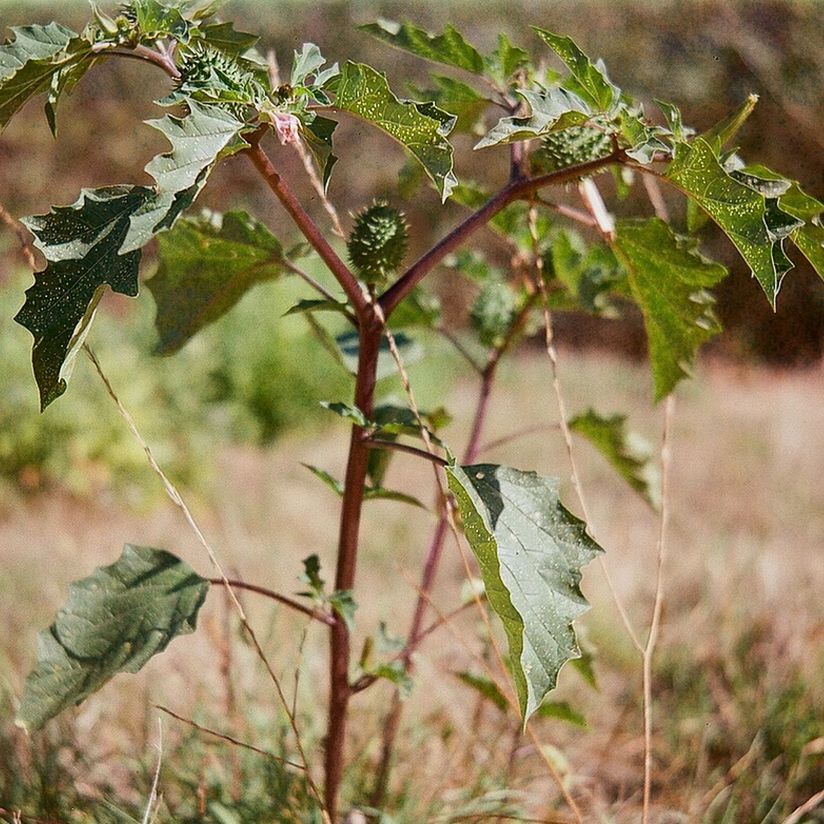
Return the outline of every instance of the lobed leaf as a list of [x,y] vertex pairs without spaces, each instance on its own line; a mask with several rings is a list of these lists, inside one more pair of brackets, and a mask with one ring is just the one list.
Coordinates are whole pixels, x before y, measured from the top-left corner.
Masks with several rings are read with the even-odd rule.
[[281,244],[263,224],[240,210],[224,214],[206,213],[202,217],[180,220],[172,231],[159,237],[159,266],[157,272],[146,284],[158,306],[155,323],[159,337],[155,351],[159,354],[169,354],[177,351],[202,329],[227,313],[248,290],[259,283],[277,278],[285,272],[285,256]]
[[570,70],[573,82],[568,82],[565,87],[582,98],[597,111],[608,112],[618,105],[621,95],[620,89],[609,80],[604,67],[600,60],[594,65],[570,37],[558,35],[537,27],[532,27],[537,35],[557,54]]
[[682,143],[677,146],[675,156],[666,171],[666,177],[699,205],[728,236],[750,267],[753,275],[759,281],[773,308],[784,277],[792,265],[783,248],[783,240],[803,223],[782,210],[777,202],[772,202],[758,191],[735,179],[724,169],[709,143],[700,137],[689,144]]
[[35,236],[35,244],[44,254],[48,262],[46,269],[36,274],[34,285],[27,290],[25,303],[14,319],[32,333],[34,339],[32,358],[35,376],[40,393],[41,411],[65,391],[75,356],[88,330],[97,304],[106,285],[122,295],[137,296],[140,250],[121,255],[120,250],[129,230],[131,217],[153,197],[152,191],[143,187],[111,187],[83,191],[77,202],[68,207],[56,207],[47,215],[22,220]]
[[559,499],[559,480],[502,466],[484,465],[446,467],[448,483],[459,507],[466,537],[479,563],[489,603],[503,623],[509,646],[509,662],[524,722],[534,713],[547,693],[555,687],[559,670],[566,661],[580,656],[571,622],[588,608],[580,589],[581,568],[603,550],[586,535],[585,524],[564,508]]
[[192,204],[205,184],[209,174],[220,156],[238,151],[247,145],[240,136],[244,124],[222,108],[188,100],[189,113],[184,119],[168,115],[158,120],[148,121],[150,125],[163,133],[172,145],[171,151],[153,158],[144,170],[156,180],[155,196],[132,216],[130,229],[121,250],[124,254],[141,247],[155,234],[171,228],[181,213]]
[[708,261],[697,252],[695,242],[675,235],[667,224],[656,218],[645,220],[618,220],[614,249],[627,271],[629,285],[634,299],[642,311],[646,328],[656,401],[670,393],[680,379],[688,375],[698,347],[722,330],[713,312],[714,298],[707,290],[726,276],[727,270],[719,264]]
[[516,72],[529,66],[530,60],[529,53],[517,46],[513,45],[505,34],[499,33],[496,48],[484,61],[486,75],[501,86],[506,86]]
[[399,100],[390,90],[385,75],[364,64],[346,62],[335,86],[337,108],[352,113],[377,126],[409,150],[424,169],[445,201],[458,183],[453,170],[453,148],[446,137],[454,124],[454,118],[430,103],[423,104]]
[[570,429],[590,442],[617,471],[620,476],[656,510],[660,507],[661,497],[661,484],[659,471],[653,461],[652,450],[649,444],[639,436],[627,429],[625,415],[602,416],[592,409],[582,413],[569,420],[568,424]]
[[[53,22],[46,25],[35,25],[11,28],[14,38],[0,47],[0,128],[4,127],[19,108],[30,98],[50,89],[54,75],[63,69],[83,59],[88,53],[88,44],[82,41],[72,30]],[[79,47],[80,42],[85,44],[85,49]]]
[[36,730],[65,709],[81,702],[120,672],[136,673],[153,656],[163,651],[174,637],[195,631],[197,614],[209,590],[209,582],[198,575],[184,562],[165,551],[126,544],[120,558],[114,564],[97,569],[92,575],[72,585],[67,603],[58,613],[53,624],[39,635],[36,665],[26,680],[25,690],[17,716],[17,723],[30,731]]
[[554,87],[538,92],[520,88],[517,92],[530,105],[531,115],[526,117],[514,116],[502,118],[473,148],[478,149],[536,138],[567,127],[586,123],[592,115],[591,107],[576,94],[559,87]]
[[378,21],[360,26],[361,30],[398,48],[428,60],[458,68],[477,74],[484,73],[484,60],[478,51],[451,25],[447,24],[442,34],[434,35],[407,21],[400,23],[380,18]]

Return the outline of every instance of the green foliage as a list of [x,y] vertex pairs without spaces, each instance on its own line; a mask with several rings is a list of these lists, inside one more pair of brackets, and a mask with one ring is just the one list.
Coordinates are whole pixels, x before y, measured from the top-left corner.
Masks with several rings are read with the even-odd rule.
[[28,731],[39,729],[48,720],[69,706],[80,703],[118,673],[139,671],[152,656],[163,651],[175,636],[195,631],[197,613],[207,594],[209,583],[179,559],[165,551],[127,544],[119,560],[72,585],[67,605],[59,611],[53,624],[39,635],[36,666],[28,677],[17,719]]
[[464,533],[479,563],[489,604],[503,622],[509,645],[509,662],[524,722],[534,713],[548,692],[554,688],[560,668],[579,653],[571,623],[588,608],[579,587],[582,567],[602,551],[586,534],[585,525],[560,504],[558,480],[502,466],[481,464],[473,466],[451,466],[447,468],[449,487],[456,498],[463,522]]
[[774,306],[783,279],[792,265],[783,248],[783,240],[804,223],[783,210],[775,198],[769,198],[736,180],[726,171],[708,143],[702,138],[697,138],[691,144],[679,144],[674,159],[666,171],[667,178],[689,195],[721,228],[740,252],[764,290],[770,303]]
[[508,283],[490,280],[482,286],[471,308],[470,317],[471,324],[477,333],[481,343],[488,347],[494,347],[502,344],[510,330],[518,311],[518,299],[512,287]]
[[570,430],[578,434],[590,442],[616,470],[621,477],[655,509],[659,509],[661,496],[659,471],[652,459],[652,450],[650,444],[633,432],[627,429],[625,415],[602,416],[591,408],[571,419],[568,423]]
[[660,399],[670,393],[680,379],[688,375],[696,351],[701,344],[720,332],[721,328],[712,310],[714,300],[707,288],[713,286],[726,276],[726,269],[719,264],[712,263],[700,255],[693,241],[675,235],[663,221],[654,218],[646,220],[623,220],[618,223],[614,249],[626,269],[631,291],[643,314],[648,337],[649,353],[653,375],[655,400]]
[[377,202],[358,213],[347,243],[349,259],[362,279],[370,285],[381,285],[401,266],[408,244],[408,228],[404,215],[384,202]]
[[167,355],[178,350],[202,328],[218,319],[233,307],[248,290],[258,283],[278,278],[284,271],[284,251],[278,240],[260,223],[244,212],[230,212],[224,215],[206,211],[198,218],[181,220],[171,232],[159,238],[160,263],[157,274],[146,283],[157,305],[156,326],[159,338],[156,352]]
[[69,207],[56,207],[50,214],[23,221],[35,236],[35,243],[48,260],[46,269],[36,274],[34,285],[26,291],[27,301],[14,319],[32,333],[34,339],[32,360],[43,409],[65,392],[75,356],[88,331],[105,286],[128,296],[137,296],[140,250],[121,255],[120,249],[129,232],[130,218],[150,197],[150,191],[141,187],[113,187],[105,189],[84,190],[76,203]]
[[457,183],[453,170],[453,149],[447,138],[455,123],[455,118],[432,105],[399,100],[391,91],[384,75],[367,65],[348,61],[343,67],[333,87],[335,94],[335,107],[350,112],[377,126],[404,146],[422,166],[445,202]]

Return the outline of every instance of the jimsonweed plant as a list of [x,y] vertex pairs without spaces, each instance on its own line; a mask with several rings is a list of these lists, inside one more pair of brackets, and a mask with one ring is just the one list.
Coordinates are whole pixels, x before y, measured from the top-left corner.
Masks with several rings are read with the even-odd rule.
[[[427,624],[429,602],[446,539],[460,529],[474,556],[480,576],[466,600],[499,622],[490,635],[510,685],[465,672],[461,680],[505,710],[511,705],[524,728],[533,714],[567,711],[547,700],[563,664],[580,656],[572,623],[587,607],[579,586],[582,568],[602,551],[586,524],[561,503],[559,478],[524,469],[478,462],[490,394],[502,357],[543,326],[553,367],[552,314],[572,310],[610,317],[637,306],[646,329],[655,402],[668,397],[689,371],[699,347],[721,331],[711,290],[728,272],[700,251],[702,227],[715,222],[742,256],[772,306],[792,263],[787,253],[794,247],[824,276],[824,206],[792,180],[737,153],[735,139],[757,101],[751,95],[730,116],[701,134],[684,124],[677,106],[659,101],[650,112],[626,93],[568,37],[535,27],[542,50],[537,59],[501,34],[493,51],[481,53],[451,26],[434,35],[412,24],[381,21],[361,27],[370,35],[441,66],[414,100],[397,97],[380,71],[354,60],[329,65],[316,44],[303,44],[283,77],[273,56],[259,50],[257,38],[215,18],[219,3],[206,0],[132,0],[109,14],[92,3],[95,16],[80,35],[58,23],[15,27],[0,51],[0,123],[3,127],[29,98],[45,94],[48,125],[56,133],[61,99],[92,69],[121,58],[139,60],[169,76],[168,94],[156,102],[163,113],[147,125],[163,133],[170,147],[144,167],[155,183],[82,189],[75,203],[23,220],[45,262],[15,319],[33,335],[32,362],[42,410],[66,392],[75,360],[82,349],[100,370],[86,342],[106,290],[137,297],[142,248],[155,241],[160,265],[146,284],[156,303],[157,353],[173,354],[260,283],[286,277],[302,277],[310,293],[289,311],[304,316],[322,347],[354,379],[350,396],[324,404],[351,425],[345,477],[337,480],[321,467],[309,468],[340,496],[339,536],[333,582],[327,587],[316,555],[305,561],[305,591],[293,597],[268,590],[259,582],[229,580],[200,532],[219,575],[208,579],[165,550],[128,544],[119,559],[73,585],[66,604],[39,638],[37,657],[19,706],[18,722],[30,731],[87,697],[119,672],[136,672],[176,636],[194,631],[199,610],[212,587],[257,591],[324,624],[329,636],[328,722],[324,744],[324,781],[316,784],[292,714],[298,756],[322,818],[338,821],[350,700],[382,678],[395,682],[371,799],[350,799],[380,808],[385,798],[402,706],[399,696],[409,688],[417,645],[441,623]],[[385,487],[387,466],[397,450],[420,457],[436,470],[436,524],[424,558],[413,618],[404,644],[381,658],[369,648],[356,657],[351,641],[359,594],[356,577],[362,508],[372,498],[422,506],[420,490]],[[446,410],[418,408],[403,363],[421,350],[414,336],[419,328],[437,331],[458,348],[481,385],[467,443],[460,448],[443,440]],[[395,194],[362,204],[347,230],[338,218],[330,188],[336,163],[359,163],[364,176],[379,169],[369,156],[336,157],[335,130],[343,118],[357,118],[403,146],[408,156]],[[561,405],[561,436],[587,439],[654,509],[661,505],[661,483],[649,450],[629,431],[625,416],[588,409],[569,417]],[[201,211],[195,204],[215,167],[231,157],[250,164],[295,224],[296,237],[276,237],[260,219],[241,211]],[[422,199],[431,210],[452,199],[467,215],[433,246],[409,262],[410,228],[399,206],[402,196]],[[438,269],[475,291],[467,330],[447,327],[426,279]],[[501,169],[494,189],[461,177],[451,136],[476,135],[473,148]],[[323,222],[312,217],[283,171],[285,155],[297,151],[325,211]],[[484,226],[493,232],[511,261],[504,271],[470,243]],[[378,381],[399,371],[407,401],[376,403]],[[313,257],[326,266],[338,286],[329,290],[304,270]],[[283,692],[236,598],[241,620],[283,700]],[[684,219],[669,220],[667,204],[681,201]],[[178,492],[164,477],[170,496],[192,518]],[[339,333],[327,318],[348,326]],[[627,195],[637,189],[650,203]]]

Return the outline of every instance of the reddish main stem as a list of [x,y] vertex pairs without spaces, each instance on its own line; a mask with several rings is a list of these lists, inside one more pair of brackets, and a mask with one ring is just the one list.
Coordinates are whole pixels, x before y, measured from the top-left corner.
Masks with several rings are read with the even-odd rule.
[[[343,773],[347,710],[352,691],[349,679],[350,649],[350,634],[345,622],[337,614],[331,630],[330,657],[330,693],[329,714],[325,753],[325,802],[331,821],[336,821],[338,796]],[[350,443],[341,515],[335,588],[339,590],[350,590],[354,587],[361,512],[368,464],[369,447],[364,428],[353,426]],[[361,317],[359,332],[359,358],[354,400],[355,404],[368,418],[372,414],[378,355],[381,340],[382,326],[375,316],[364,313]]]

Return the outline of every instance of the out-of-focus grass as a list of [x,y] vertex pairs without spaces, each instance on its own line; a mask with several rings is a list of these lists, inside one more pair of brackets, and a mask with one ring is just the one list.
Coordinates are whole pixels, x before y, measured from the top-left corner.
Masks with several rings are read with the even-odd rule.
[[[659,821],[779,822],[823,785],[822,629],[824,570],[817,561],[824,518],[817,457],[824,448],[824,419],[819,372],[786,374],[711,367],[679,393],[675,431],[669,557],[665,577],[666,609],[654,674],[654,802]],[[50,763],[59,764],[67,798],[79,809],[95,809],[102,795],[140,819],[154,763],[155,702],[276,753],[295,753],[268,682],[235,628],[226,636],[223,598],[210,594],[197,636],[181,640],[137,677],[121,677],[33,741],[35,760],[4,775],[0,798],[41,816],[36,770]],[[489,821],[501,810],[541,817],[563,807],[540,759],[495,708],[483,705],[449,673],[477,667],[465,645],[476,645],[477,619],[469,612],[448,629],[433,635],[420,652],[393,784],[393,822],[457,820],[458,811]],[[293,438],[268,451],[230,450],[219,457],[220,494],[197,509],[227,566],[239,575],[286,592],[296,592],[301,558],[318,551],[328,578],[336,536],[337,500],[298,465],[312,462],[338,473],[345,453],[345,425],[332,418],[327,432]],[[1,652],[9,695],[17,695],[33,653],[34,635],[64,598],[67,583],[115,557],[125,539],[166,547],[206,571],[203,554],[171,508],[137,517],[106,501],[81,505],[54,494],[15,502],[0,523],[3,568],[0,616],[7,630]],[[572,669],[563,670],[556,699],[568,701],[588,719],[586,730],[553,720],[537,721],[536,731],[590,821],[637,821],[643,754],[639,662],[624,631],[598,566],[592,565],[583,581],[593,608],[580,623],[584,646],[594,654],[598,690],[590,689]],[[168,800],[159,820],[244,821],[292,784],[264,778],[263,763],[166,719],[162,787]],[[368,504],[359,572],[356,647],[385,619],[390,635],[404,633],[432,516],[394,503]],[[640,633],[648,622],[655,576],[656,518],[583,443],[576,444],[594,521],[618,592]],[[654,440],[660,427],[660,412],[648,408],[648,374],[616,359],[562,355],[563,384],[572,412],[594,403],[602,412],[631,411],[632,425]],[[505,371],[490,414],[489,439],[556,418],[546,358],[532,355],[516,358]],[[348,797],[362,802],[378,749],[377,733],[390,689],[384,684],[358,697],[353,706]],[[324,629],[312,627],[302,656],[298,715],[317,772],[323,724],[326,658]],[[247,598],[247,607],[290,690],[302,632],[300,620]],[[497,448],[481,457],[569,477],[559,433],[550,428]],[[431,480],[430,467],[412,457],[398,455],[387,483],[419,493]],[[444,400],[456,415],[446,439],[459,445],[476,388],[461,380]],[[440,610],[454,606],[464,572],[451,546],[435,597]],[[220,661],[231,655],[233,699],[229,699]],[[26,750],[4,721],[0,741]],[[574,510],[577,505],[567,484],[564,497]],[[59,754],[50,762],[41,754],[56,748]]]

